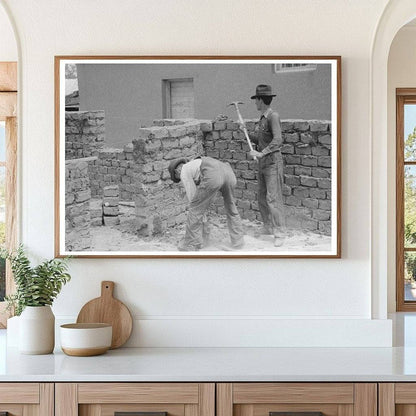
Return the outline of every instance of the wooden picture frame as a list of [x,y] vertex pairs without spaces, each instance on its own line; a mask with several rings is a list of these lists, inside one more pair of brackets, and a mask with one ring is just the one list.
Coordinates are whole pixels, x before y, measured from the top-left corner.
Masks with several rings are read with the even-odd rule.
[[[339,258],[341,254],[341,56],[55,56],[55,253],[57,257],[72,255],[77,257],[214,258]],[[217,175],[225,169],[229,175],[221,179],[230,188],[225,195],[223,185],[219,186],[217,196],[207,209],[200,208],[201,192],[206,189],[208,162],[213,160],[211,169]],[[168,170],[172,161],[183,157],[192,162],[194,191],[181,185],[187,181]],[[226,104],[243,101],[239,108],[250,138],[261,142],[252,148],[260,153],[250,153],[250,147],[234,106]],[[263,99],[257,100],[252,96],[274,95],[269,111]],[[274,177],[277,184],[259,185],[260,177]],[[231,224],[237,214],[242,220],[237,226]],[[270,225],[263,222],[270,220],[272,231],[262,230]],[[207,231],[208,238],[203,241],[202,228]],[[264,110],[266,118],[258,124]],[[242,244],[241,228],[245,236]],[[261,84],[269,87],[256,89]],[[256,154],[260,161],[251,159]]]

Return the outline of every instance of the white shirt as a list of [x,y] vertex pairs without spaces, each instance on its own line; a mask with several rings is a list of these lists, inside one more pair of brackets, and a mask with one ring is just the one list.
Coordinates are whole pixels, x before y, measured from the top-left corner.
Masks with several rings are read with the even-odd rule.
[[189,202],[193,199],[196,193],[196,184],[198,184],[200,180],[201,170],[200,172],[201,160],[199,157],[199,159],[195,159],[183,165],[180,174],[180,178],[185,189],[187,197]]

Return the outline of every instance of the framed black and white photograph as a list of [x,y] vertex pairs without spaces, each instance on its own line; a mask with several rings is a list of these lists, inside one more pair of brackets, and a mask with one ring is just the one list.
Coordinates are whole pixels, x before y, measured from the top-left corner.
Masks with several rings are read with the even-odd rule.
[[341,257],[340,169],[341,165],[341,58],[337,56],[294,57],[113,57],[56,56],[55,61],[55,157],[56,161],[55,198],[55,254],[59,257],[69,255],[83,257],[259,257],[332,257]]

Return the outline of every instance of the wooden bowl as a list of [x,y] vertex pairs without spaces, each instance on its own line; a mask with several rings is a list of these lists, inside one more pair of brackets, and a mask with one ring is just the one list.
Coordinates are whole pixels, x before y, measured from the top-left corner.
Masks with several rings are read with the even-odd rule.
[[111,347],[112,335],[112,327],[110,324],[102,323],[74,323],[70,324],[65,324],[60,326],[60,331],[61,347],[64,353],[71,356],[91,356],[103,354]]

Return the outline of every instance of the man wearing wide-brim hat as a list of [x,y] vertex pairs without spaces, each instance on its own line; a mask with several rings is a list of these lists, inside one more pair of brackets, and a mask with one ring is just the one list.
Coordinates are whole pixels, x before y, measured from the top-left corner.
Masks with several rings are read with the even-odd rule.
[[250,139],[257,144],[257,149],[250,152],[251,157],[258,159],[258,200],[260,212],[264,223],[264,231],[268,234],[273,234],[274,238],[274,245],[278,247],[283,245],[285,238],[285,219],[283,197],[283,160],[281,152],[281,147],[283,142],[282,138],[280,117],[278,113],[271,108],[271,103],[276,94],[274,94],[270,85],[261,84],[256,87],[256,93],[251,97],[255,102],[257,109],[261,114],[259,122],[254,133],[250,134]]
[[203,242],[203,219],[218,192],[222,195],[227,219],[227,223],[231,241],[231,245],[222,248],[233,250],[243,249],[244,243],[244,234],[241,219],[235,203],[234,190],[237,182],[236,177],[229,163],[219,161],[210,157],[202,157],[189,161],[185,158],[179,158],[171,161],[168,168],[172,181],[176,183],[181,182],[185,189],[189,204],[185,235],[178,247],[179,251],[197,251],[202,248]]

